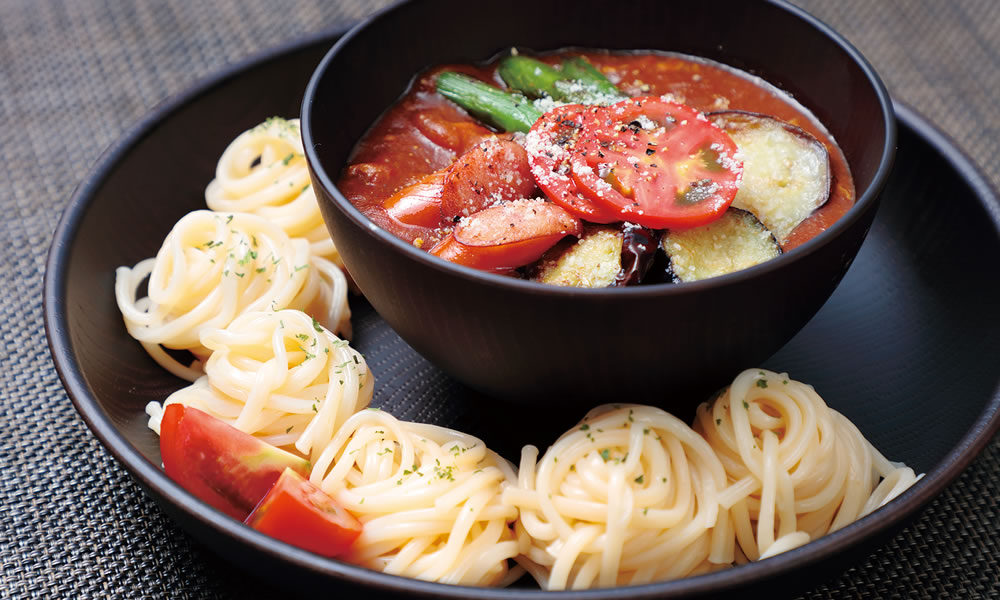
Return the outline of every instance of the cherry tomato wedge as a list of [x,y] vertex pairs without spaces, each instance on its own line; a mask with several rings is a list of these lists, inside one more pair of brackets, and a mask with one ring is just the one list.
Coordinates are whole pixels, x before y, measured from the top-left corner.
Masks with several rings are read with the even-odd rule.
[[415,183],[401,189],[383,202],[383,206],[390,217],[402,225],[432,228],[441,225],[441,197],[446,171],[442,170],[426,175]]
[[305,475],[311,470],[309,461],[273,446],[235,428],[200,410],[180,404],[170,404],[164,409],[160,429],[160,447],[163,464],[167,475],[204,502],[239,520],[245,519],[284,471],[289,468]]
[[575,164],[571,174],[580,192],[596,204],[610,210],[618,211],[622,218],[655,229],[693,227],[706,224],[720,217],[730,205],[737,192],[743,169],[737,146],[731,137],[693,108],[656,97],[642,97],[625,100],[597,110],[594,117],[583,120],[583,128],[574,149],[587,165],[584,169]]
[[588,168],[580,155],[574,149],[580,142],[585,120],[593,120],[599,108],[575,104],[555,107],[537,120],[526,137],[525,144],[532,173],[538,185],[552,201],[579,218],[596,223],[610,223],[624,220],[618,211],[603,208],[580,194],[572,175],[574,168]]
[[297,547],[328,557],[338,556],[347,551],[362,532],[362,524],[332,498],[306,479],[291,469],[286,469],[268,493],[245,522],[254,529]]

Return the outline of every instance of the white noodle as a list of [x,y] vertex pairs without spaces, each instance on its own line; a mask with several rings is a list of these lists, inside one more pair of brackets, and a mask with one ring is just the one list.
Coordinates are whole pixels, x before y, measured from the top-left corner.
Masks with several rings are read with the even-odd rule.
[[478,585],[502,585],[512,580],[507,561],[518,554],[518,545],[508,525],[517,518],[517,509],[501,504],[500,493],[517,479],[512,467],[475,437],[437,426],[400,421],[385,412],[369,408],[354,415],[340,429],[316,461],[310,478],[363,523],[363,531],[346,560],[388,573],[451,584]]
[[[192,381],[201,374],[201,363],[208,358],[209,350],[200,339],[205,332],[226,327],[235,317],[247,312],[295,308],[313,314],[325,326],[334,331],[349,331],[346,278],[338,267],[325,259],[311,255],[309,244],[305,239],[288,237],[280,228],[261,217],[244,213],[224,214],[201,210],[186,214],[170,231],[155,258],[143,260],[133,268],[119,267],[116,272],[115,295],[129,333],[141,343],[156,361],[179,377]],[[193,366],[182,365],[162,349],[190,350],[199,361]],[[136,298],[140,284],[148,278],[147,297]]]
[[275,446],[290,446],[315,460],[347,418],[369,405],[374,387],[374,380],[362,356],[303,312],[296,310],[283,310],[276,312],[249,312],[238,317],[224,329],[210,330],[202,335],[201,342],[212,352],[205,365],[205,375],[168,397],[161,408],[156,402],[148,406],[150,428],[158,432],[162,409],[170,404],[179,403],[200,409]]
[[730,507],[740,551],[750,560],[758,560],[795,548],[859,519],[898,495],[918,479],[911,468],[892,464],[879,454],[848,419],[829,407],[811,386],[790,379],[788,375],[752,368],[741,373],[721,396],[698,407],[694,428],[707,439],[725,467],[730,486],[719,495],[722,507]]
[[517,559],[544,589],[553,590],[639,584],[701,572],[733,561],[732,544],[725,543],[729,515],[719,509],[718,492],[726,486],[725,470],[705,440],[677,418],[655,407],[630,405],[605,405],[591,411],[577,427],[561,436],[539,460],[534,446],[524,447],[517,486],[506,489],[503,502],[521,510],[516,532],[522,555]]
[[215,179],[206,187],[205,197],[208,207],[215,211],[252,213],[263,217],[282,228],[290,237],[300,237],[309,240],[312,254],[331,261],[343,268],[340,256],[324,224],[310,179],[304,155],[298,119],[287,120],[275,117],[241,134],[226,149],[217,164]]

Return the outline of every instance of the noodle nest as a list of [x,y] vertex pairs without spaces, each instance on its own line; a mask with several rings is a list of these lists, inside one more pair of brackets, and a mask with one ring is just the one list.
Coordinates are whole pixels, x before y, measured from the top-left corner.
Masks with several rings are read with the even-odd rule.
[[310,242],[312,254],[332,261],[343,269],[343,263],[324,223],[310,179],[302,145],[299,120],[274,117],[243,133],[231,142],[218,161],[215,177],[205,189],[206,204],[213,210],[221,212],[244,212],[258,215],[277,225],[291,237],[305,238]]
[[374,387],[374,379],[361,355],[306,314],[295,309],[276,312],[250,312],[237,317],[227,328],[207,332],[200,338],[211,354],[205,365],[205,375],[168,397],[161,408],[157,403],[149,404],[150,428],[158,432],[163,408],[175,402],[200,409],[243,431],[279,447],[292,445],[301,453],[315,459],[349,417],[369,405]]
[[[115,295],[128,331],[160,365],[181,378],[192,382],[203,374],[200,362],[187,367],[163,349],[188,350],[200,361],[206,360],[210,352],[200,339],[205,332],[226,327],[235,317],[247,312],[293,308],[313,314],[328,329],[350,333],[346,277],[334,263],[310,254],[309,242],[300,238],[289,238],[280,228],[261,217],[245,213],[225,214],[200,209],[188,214],[175,224],[155,257],[141,261],[133,267],[119,267],[116,272]],[[137,298],[142,282],[148,278],[147,296]]]
[[368,409],[350,417],[316,461],[310,479],[362,522],[364,530],[345,560],[387,573],[443,583],[470,585],[506,585],[520,573],[508,569],[508,560],[518,554],[518,546],[508,525],[518,517],[517,509],[500,503],[503,489],[514,483],[516,477],[510,465],[475,437],[438,426],[401,421],[378,409]]
[[517,486],[505,490],[503,501],[521,511],[515,528],[522,555],[517,559],[544,589],[555,590],[638,584],[701,573],[732,561],[732,547],[727,542],[726,519],[720,514],[717,496],[726,485],[725,470],[706,441],[679,419],[655,407],[632,405],[605,405],[592,410],[579,425],[559,438],[539,460],[534,445],[523,448]]
[[912,469],[885,459],[847,418],[829,407],[811,386],[767,370],[753,369],[742,372],[719,398],[699,406],[694,428],[709,441],[725,468],[730,487],[719,497],[723,508],[730,510],[740,550],[748,560],[758,560],[792,549],[858,520],[898,495],[918,479]]

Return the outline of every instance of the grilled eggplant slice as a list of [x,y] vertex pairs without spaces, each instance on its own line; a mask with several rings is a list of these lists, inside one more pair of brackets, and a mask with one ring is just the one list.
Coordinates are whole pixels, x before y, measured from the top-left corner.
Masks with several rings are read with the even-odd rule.
[[579,240],[565,240],[548,252],[541,260],[532,278],[543,283],[566,286],[594,288],[607,287],[614,284],[621,268],[621,258],[623,243],[623,233],[618,227],[586,225]]
[[708,114],[709,119],[729,133],[742,153],[744,162],[744,171],[741,184],[732,206],[750,211],[783,243],[797,226],[828,200],[831,183],[831,170],[828,152],[824,145],[811,135],[798,127],[765,115],[740,111],[726,111]]
[[662,236],[661,247],[669,259],[668,276],[676,283],[701,280],[722,275],[744,269],[777,257],[783,252],[774,235],[751,212],[731,207],[717,220],[707,225],[685,230],[668,231]]

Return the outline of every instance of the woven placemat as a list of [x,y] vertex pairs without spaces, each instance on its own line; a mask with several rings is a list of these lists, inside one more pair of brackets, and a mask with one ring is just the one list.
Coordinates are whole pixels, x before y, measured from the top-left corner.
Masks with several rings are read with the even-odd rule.
[[[269,47],[363,16],[385,3],[360,0],[169,0],[129,3],[110,0],[4,0],[0,7],[0,206],[3,216],[0,234],[0,598],[256,598],[284,597],[196,544],[158,509],[91,435],[64,393],[47,350],[42,322],[42,283],[46,252],[61,211],[100,153],[158,102],[224,66]],[[797,2],[839,30],[871,60],[896,98],[911,104],[953,137],[997,188],[1000,183],[1000,110],[1000,3],[995,0],[839,0],[801,0]],[[1000,513],[1000,445],[995,440],[967,471],[907,529],[857,566],[806,594],[804,598],[1000,598]]]

